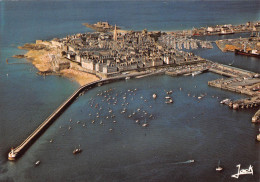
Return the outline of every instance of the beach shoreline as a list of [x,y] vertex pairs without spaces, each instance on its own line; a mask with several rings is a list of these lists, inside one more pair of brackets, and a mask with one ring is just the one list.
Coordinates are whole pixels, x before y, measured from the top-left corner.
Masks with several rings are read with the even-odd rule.
[[70,68],[61,70],[59,71],[55,71],[51,68],[53,67],[51,63],[51,54],[57,54],[57,50],[56,50],[49,45],[50,43],[46,41],[47,42],[39,43],[28,43],[22,46],[19,46],[18,49],[27,50],[27,52],[23,55],[15,55],[12,57],[19,58],[24,58],[31,62],[37,69],[39,71],[38,74],[46,75],[50,75],[57,74],[64,77],[76,82],[81,86],[98,80],[100,79],[96,76],[92,74],[85,72],[81,71],[77,69],[77,65],[72,63],[71,64]]

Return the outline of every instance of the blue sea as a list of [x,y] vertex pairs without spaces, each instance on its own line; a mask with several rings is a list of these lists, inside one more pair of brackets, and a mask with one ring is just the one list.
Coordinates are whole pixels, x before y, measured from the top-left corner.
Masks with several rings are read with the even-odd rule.
[[[18,46],[40,39],[47,40],[72,34],[92,31],[81,24],[85,22],[92,23],[99,21],[107,21],[128,30],[142,30],[142,29],[167,31],[188,29],[219,24],[243,24],[249,21],[260,21],[260,1],[187,1],[183,2],[163,1],[106,1],[102,2],[66,1],[26,1],[22,2],[0,1],[0,181],[20,181],[25,182],[44,181],[130,181],[154,181],[213,182],[228,181],[258,182],[260,178],[260,143],[254,140],[260,127],[251,123],[251,118],[258,108],[236,111],[232,110],[218,103],[225,98],[238,99],[246,96],[213,88],[208,86],[207,81],[222,77],[212,73],[206,73],[193,77],[172,77],[164,75],[121,81],[93,89],[87,92],[73,103],[25,153],[21,158],[14,162],[7,161],[7,155],[12,146],[17,146],[71,94],[79,87],[77,83],[64,77],[54,76],[39,76],[34,66],[28,60],[10,58],[15,54],[25,54],[24,50],[17,49]],[[228,64],[232,62],[234,66],[260,73],[260,60],[252,57],[236,56],[232,53],[222,53],[214,43],[214,48],[209,50],[201,49],[192,51],[205,58],[221,63]],[[245,169],[252,165],[254,170],[254,175],[245,175],[235,179],[230,177],[237,172],[236,164],[241,164],[241,168]],[[213,41],[217,39],[232,38],[236,36],[245,37],[249,34],[238,34],[240,35],[203,37],[199,38]],[[171,106],[164,103],[165,91],[173,90],[172,97],[174,102]],[[72,150],[80,145],[83,152],[77,155],[73,155]],[[215,169],[219,160],[224,171],[218,174]],[[38,167],[34,166],[37,160],[42,161]],[[202,100],[196,98],[202,94],[206,95]],[[152,99],[153,92],[158,95],[157,99]],[[149,127],[143,128],[142,123],[148,123]],[[13,64],[6,64],[6,58]],[[90,107],[98,103],[98,108]],[[125,107],[126,113],[121,113]],[[194,164],[188,161],[195,160]]]

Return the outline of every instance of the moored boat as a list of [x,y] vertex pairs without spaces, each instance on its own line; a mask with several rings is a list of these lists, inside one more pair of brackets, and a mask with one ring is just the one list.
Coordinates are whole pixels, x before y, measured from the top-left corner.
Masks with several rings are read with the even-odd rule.
[[171,99],[169,99],[164,103],[169,104],[173,103],[173,100]]
[[202,73],[201,71],[194,71],[196,72],[192,72],[192,76],[194,77],[195,76]]
[[249,56],[256,57],[260,58],[260,54],[256,52],[252,51],[254,50],[250,51],[246,51],[235,49],[235,54]]
[[222,104],[228,104],[231,100],[227,98],[221,101],[219,102]]
[[154,99],[158,96],[156,94],[153,94],[153,99]]
[[73,153],[74,155],[82,152],[83,151],[79,148],[81,147],[77,148],[76,147],[73,151]]
[[36,167],[37,166],[41,163],[40,162],[39,160],[35,162]]
[[256,138],[258,142],[259,141],[260,143],[260,134],[258,134]]
[[221,171],[224,169],[221,167],[220,166],[220,162],[219,160],[218,165],[216,168],[216,171],[220,172]]

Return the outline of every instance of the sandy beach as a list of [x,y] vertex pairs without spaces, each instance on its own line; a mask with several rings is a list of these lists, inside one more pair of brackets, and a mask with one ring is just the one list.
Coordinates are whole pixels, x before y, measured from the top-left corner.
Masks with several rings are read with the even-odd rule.
[[76,69],[78,67],[74,66],[70,67],[72,68],[62,70],[58,72],[53,72],[51,63],[51,59],[49,55],[58,53],[54,49],[48,46],[48,42],[45,42],[45,44],[26,44],[23,46],[17,48],[28,50],[28,52],[23,56],[26,58],[30,61],[31,61],[34,66],[41,72],[46,72],[50,73],[61,74],[60,75],[70,79],[70,80],[75,81],[81,86],[97,80],[99,80],[100,79],[96,76],[92,74],[81,71]]

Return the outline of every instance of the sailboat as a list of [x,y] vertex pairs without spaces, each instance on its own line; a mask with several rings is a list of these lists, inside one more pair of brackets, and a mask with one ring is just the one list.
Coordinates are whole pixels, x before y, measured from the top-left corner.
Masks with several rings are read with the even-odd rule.
[[80,146],[79,144],[79,148],[75,148],[73,151],[73,154],[77,154],[82,152],[81,148],[80,150]]
[[224,169],[221,167],[220,166],[220,159],[218,162],[218,168],[217,166],[216,171],[220,172],[221,171]]
[[230,64],[229,62],[229,66],[233,65],[233,64],[235,60],[233,60]]

